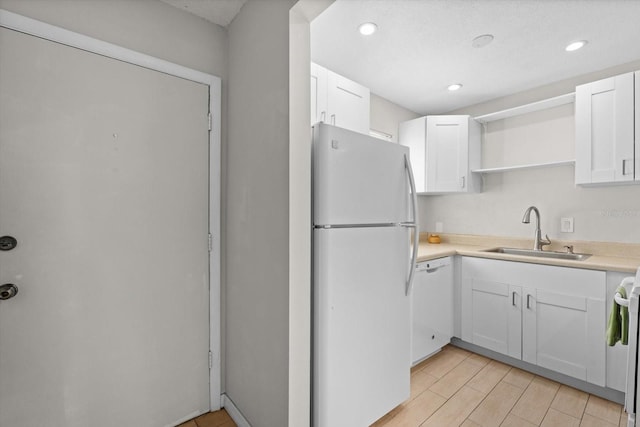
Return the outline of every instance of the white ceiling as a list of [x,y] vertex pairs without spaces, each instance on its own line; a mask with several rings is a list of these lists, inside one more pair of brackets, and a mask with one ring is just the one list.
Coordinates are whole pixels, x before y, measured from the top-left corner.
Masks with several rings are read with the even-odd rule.
[[224,27],[228,26],[247,0],[161,0],[163,2],[203,18],[211,22]]
[[[373,93],[421,114],[434,114],[446,112],[583,74],[640,59],[640,0],[338,0],[312,22],[312,60],[370,88]],[[379,29],[372,37],[363,37],[357,31],[358,24],[371,21],[377,23]],[[484,34],[494,34],[493,42],[482,48],[472,48],[471,39]],[[568,42],[582,39],[590,41],[583,49],[570,53],[563,51]],[[447,85],[460,82],[465,86],[457,92],[446,91]]]

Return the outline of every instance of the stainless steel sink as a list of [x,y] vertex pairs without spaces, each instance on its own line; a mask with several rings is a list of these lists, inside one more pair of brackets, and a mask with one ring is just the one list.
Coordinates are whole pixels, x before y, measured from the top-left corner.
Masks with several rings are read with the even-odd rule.
[[542,258],[546,258],[581,261],[589,258],[591,254],[576,253],[562,252],[548,251],[525,249],[499,247],[483,251],[485,252],[489,252],[513,255],[537,257]]

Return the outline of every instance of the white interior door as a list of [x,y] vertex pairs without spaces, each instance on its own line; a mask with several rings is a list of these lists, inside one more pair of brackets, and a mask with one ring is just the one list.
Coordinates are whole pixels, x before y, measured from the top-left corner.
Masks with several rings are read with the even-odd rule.
[[16,249],[0,252],[0,283],[13,283],[20,289],[15,297],[0,302],[0,426],[170,426],[209,409],[208,123],[209,87],[6,29],[0,29],[0,235],[13,235],[18,241]]

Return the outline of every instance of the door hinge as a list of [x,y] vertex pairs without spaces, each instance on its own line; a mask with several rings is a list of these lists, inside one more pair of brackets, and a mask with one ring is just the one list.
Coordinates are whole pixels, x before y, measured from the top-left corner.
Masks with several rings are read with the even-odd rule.
[[213,237],[211,233],[209,233],[208,236],[208,248],[209,252],[212,252],[213,250]]
[[211,113],[209,113],[208,116],[208,130],[211,131],[213,126],[213,117]]
[[212,369],[213,361],[213,355],[211,351],[209,351],[208,355],[209,367],[210,371]]

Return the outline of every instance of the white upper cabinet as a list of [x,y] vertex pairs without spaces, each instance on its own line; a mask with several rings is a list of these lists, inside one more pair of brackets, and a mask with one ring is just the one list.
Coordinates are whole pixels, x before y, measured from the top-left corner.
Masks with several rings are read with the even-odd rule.
[[479,178],[472,174],[471,170],[480,167],[480,124],[467,115],[443,115],[441,116],[427,116],[401,123],[399,131],[399,140],[400,144],[410,147],[410,155],[418,192],[434,194],[479,191]]
[[353,130],[362,133],[369,134],[370,124],[370,93],[369,89],[333,72],[328,70],[327,108],[328,112],[327,120],[332,124],[340,127]]
[[310,71],[311,77],[311,124],[312,125],[318,122],[326,122],[327,106],[327,69],[324,68],[314,63],[311,63]]
[[369,89],[359,84],[316,64],[311,63],[311,124],[323,122],[365,134],[369,134],[370,122],[370,93]]
[[427,141],[427,192],[466,192],[476,190],[470,171],[480,166],[480,125],[469,116],[428,116],[426,125]]
[[[575,121],[576,125],[576,184],[598,184],[640,181],[640,164],[638,159],[634,158],[634,145],[636,152],[640,153],[640,139],[636,136],[634,142],[634,120],[639,127],[640,107],[634,107],[634,89],[637,93],[638,79],[638,72],[621,75],[593,82],[576,87]],[[636,103],[640,103],[636,96]]]

